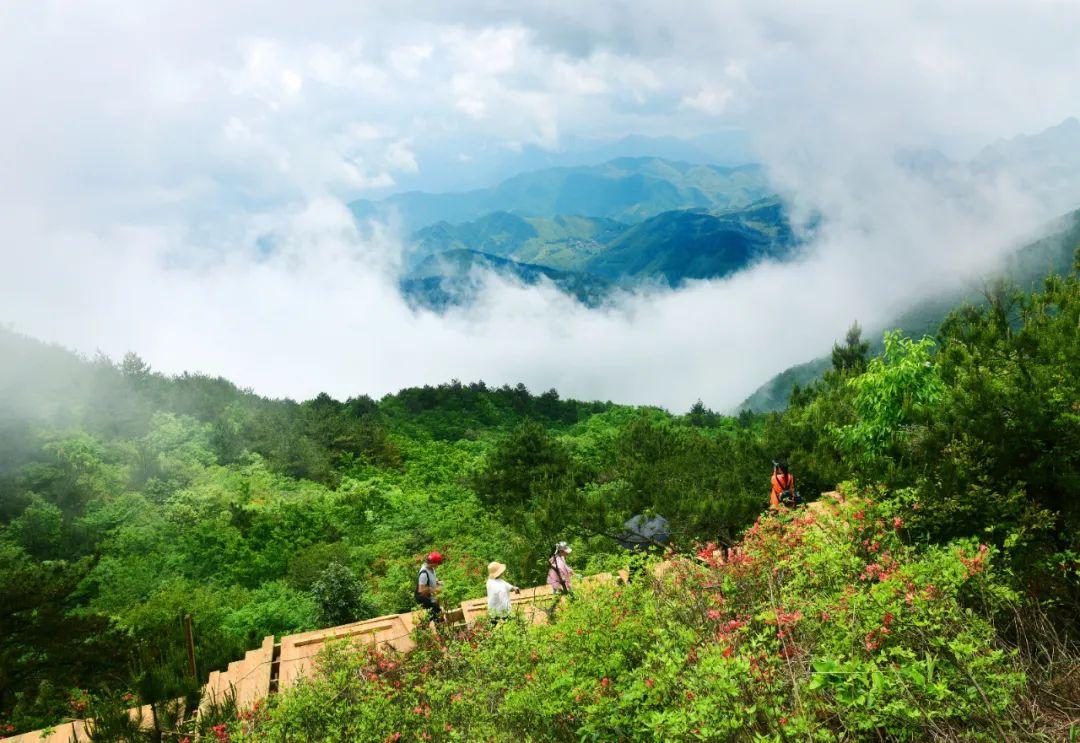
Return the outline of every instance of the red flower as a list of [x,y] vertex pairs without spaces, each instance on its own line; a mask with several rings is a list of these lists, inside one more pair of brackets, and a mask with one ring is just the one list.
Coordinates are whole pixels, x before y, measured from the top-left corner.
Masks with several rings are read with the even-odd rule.
[[653,679],[651,678],[646,678],[645,681],[645,685],[650,689],[654,687],[655,683]]
[[729,658],[732,654],[733,648],[730,644],[722,652],[722,656],[725,658]]

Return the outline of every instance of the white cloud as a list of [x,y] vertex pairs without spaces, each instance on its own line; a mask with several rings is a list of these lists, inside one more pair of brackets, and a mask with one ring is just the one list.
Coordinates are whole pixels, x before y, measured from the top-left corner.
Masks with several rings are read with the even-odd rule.
[[683,106],[701,111],[714,116],[724,113],[729,103],[735,95],[734,91],[726,87],[715,85],[701,88],[696,94],[684,97],[681,102]]
[[[0,217],[6,232],[0,255],[0,322],[87,350],[138,351],[161,369],[219,372],[268,394],[377,393],[453,377],[558,387],[564,394],[686,406],[698,397],[715,406],[731,405],[767,376],[826,348],[852,318],[880,321],[904,301],[979,270],[1047,214],[1004,181],[929,186],[894,167],[896,148],[934,146],[962,155],[985,141],[1051,125],[1073,113],[1080,96],[1080,48],[1074,39],[1080,7],[1005,0],[907,4],[678,2],[658,14],[653,4],[590,5],[557,0],[540,7],[489,1],[426,9],[363,3],[269,4],[256,16],[234,4],[103,2],[15,3],[0,33],[0,94],[10,110],[0,123]],[[409,311],[395,291],[396,237],[392,226],[354,227],[341,202],[423,177],[438,151],[449,169],[530,144],[557,150],[563,136],[704,135],[720,126],[749,128],[776,182],[801,213],[819,209],[829,220],[806,261],[792,267],[761,266],[728,281],[701,283],[681,292],[629,299],[613,309],[589,312],[553,291],[493,284],[476,307],[443,317]]]

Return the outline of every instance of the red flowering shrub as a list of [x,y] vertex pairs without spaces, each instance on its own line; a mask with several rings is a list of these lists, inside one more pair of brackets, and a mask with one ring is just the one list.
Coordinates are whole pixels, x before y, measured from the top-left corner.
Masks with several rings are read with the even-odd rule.
[[879,737],[911,741],[958,734],[992,739],[1011,735],[1016,699],[1025,681],[996,640],[991,624],[964,604],[966,596],[1001,602],[1010,598],[994,574],[993,550],[962,543],[922,550],[901,543],[896,519],[881,506],[855,500],[760,517],[729,553],[705,544],[690,558],[677,559],[661,580],[645,576],[625,586],[607,584],[584,590],[558,614],[556,624],[536,626],[511,621],[494,628],[483,622],[440,639],[425,633],[416,650],[405,657],[381,650],[326,652],[319,673],[275,699],[269,714],[239,740],[275,740],[286,730],[307,739],[390,740],[707,740],[783,736],[789,740]]

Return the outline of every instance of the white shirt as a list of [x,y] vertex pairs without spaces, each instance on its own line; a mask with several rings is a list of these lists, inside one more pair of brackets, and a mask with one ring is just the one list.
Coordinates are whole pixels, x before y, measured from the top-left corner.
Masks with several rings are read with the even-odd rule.
[[500,578],[493,579],[489,578],[487,581],[487,591],[489,615],[494,616],[508,616],[511,612],[511,608],[510,591],[514,589],[512,585]]

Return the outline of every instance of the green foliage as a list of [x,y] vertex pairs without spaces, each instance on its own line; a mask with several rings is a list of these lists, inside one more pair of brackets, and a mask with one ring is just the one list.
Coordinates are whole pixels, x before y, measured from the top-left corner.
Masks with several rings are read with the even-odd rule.
[[311,588],[311,595],[315,604],[317,623],[321,626],[333,626],[346,624],[373,616],[374,612],[371,603],[367,600],[365,586],[349,568],[336,562],[331,562],[323,571]]
[[841,374],[849,373],[860,374],[866,369],[867,360],[870,344],[862,339],[862,329],[858,322],[853,322],[846,334],[844,345],[834,344],[831,356],[832,365],[834,372]]
[[59,551],[62,536],[63,514],[57,506],[44,500],[39,496],[32,494],[32,499],[20,515],[9,524],[9,534],[13,541],[21,546],[32,556],[39,559],[48,559],[56,556]]
[[[515,584],[540,583],[553,541],[570,539],[579,573],[625,564],[618,540],[624,521],[640,512],[662,514],[678,545],[802,535],[787,552],[771,542],[766,560],[777,572],[724,570],[690,579],[693,586],[723,580],[724,606],[705,606],[682,587],[634,587],[568,607],[563,616],[584,634],[500,629],[476,647],[455,645],[461,688],[439,681],[431,692],[445,708],[458,692],[484,711],[470,724],[457,712],[445,722],[480,738],[518,737],[544,722],[558,739],[680,738],[775,736],[780,715],[787,739],[948,736],[966,714],[992,739],[991,711],[1009,710],[1017,686],[992,625],[1018,601],[1049,613],[1048,626],[1072,627],[1079,613],[1080,453],[1080,286],[1075,271],[1027,294],[998,285],[981,305],[957,309],[932,342],[887,334],[884,353],[860,367],[864,344],[854,328],[838,351],[836,368],[794,395],[786,412],[730,418],[696,404],[686,415],[529,393],[525,387],[451,383],[407,389],[381,399],[269,401],[205,375],[164,377],[136,357],[88,360],[0,331],[0,391],[0,434],[0,718],[24,731],[63,719],[72,688],[101,699],[128,688],[149,702],[191,694],[181,619],[192,614],[200,678],[273,635],[413,608],[413,589],[422,555],[436,548],[448,557],[439,572],[447,605],[482,594],[487,562],[506,562]],[[786,516],[754,522],[767,503],[769,461],[788,459],[802,495],[811,499],[847,480],[885,491],[872,534],[852,513],[832,545]],[[768,683],[754,675],[752,660],[777,651],[764,596],[788,613],[802,612],[798,675],[785,658]],[[400,704],[433,704],[427,696],[370,700],[357,691],[354,730],[403,719]],[[750,616],[729,657],[702,639],[718,637],[708,609]],[[943,590],[946,609],[908,605],[900,578]],[[884,619],[914,619],[894,649],[894,628],[871,653],[864,643]],[[542,687],[522,686],[513,664],[535,652],[553,659],[536,665]],[[839,607],[850,612],[843,626],[812,617]],[[685,670],[691,648],[705,673],[708,684]],[[979,680],[987,698],[972,698],[965,673]],[[968,563],[996,567],[966,576],[958,551]],[[597,694],[598,672],[620,696]],[[626,635],[597,630],[615,619]],[[892,573],[882,560],[885,553],[904,566]],[[900,518],[901,533],[880,529]],[[312,687],[311,710],[325,689]]]
[[419,648],[405,657],[386,650],[331,648],[320,658],[319,672],[273,700],[268,714],[255,722],[231,727],[237,741],[274,740],[289,735],[311,741],[412,740],[822,740],[877,738],[914,741],[938,737],[988,741],[1020,736],[1028,729],[1019,698],[1025,679],[985,618],[971,613],[965,604],[973,597],[993,597],[999,604],[1016,601],[995,570],[993,551],[965,542],[924,552],[903,544],[885,509],[852,500],[836,518],[802,513],[761,519],[748,531],[739,556],[724,564],[712,557],[713,545],[702,548],[703,561],[681,560],[660,579],[594,587],[563,607],[554,624],[538,627],[515,621],[494,628],[484,622],[441,639],[421,634]]
[[883,355],[872,360],[864,373],[847,382],[855,391],[852,402],[857,418],[856,422],[837,429],[838,438],[842,445],[859,465],[881,473],[903,456],[912,425],[921,421],[944,397],[945,387],[932,357],[934,343],[929,337],[916,341],[902,337],[897,331],[885,335],[885,350]]

